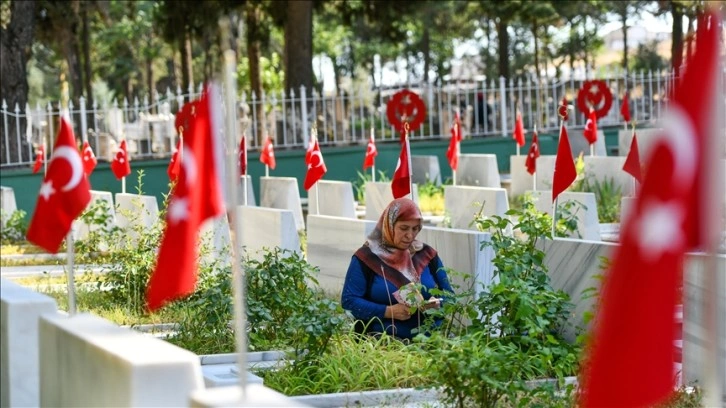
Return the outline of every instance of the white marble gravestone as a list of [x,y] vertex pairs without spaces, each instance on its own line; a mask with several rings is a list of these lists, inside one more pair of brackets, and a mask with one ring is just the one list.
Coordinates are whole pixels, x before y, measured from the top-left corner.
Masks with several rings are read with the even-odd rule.
[[339,297],[341,292],[346,272],[353,253],[366,241],[367,237],[376,225],[376,221],[353,219],[320,215],[308,215],[307,222],[307,259],[310,264],[319,267],[319,273],[317,279],[321,288],[327,292]]
[[300,253],[300,239],[293,214],[290,210],[261,207],[238,206],[237,215],[240,219],[241,223],[239,243],[249,256],[254,259],[263,259],[262,250],[277,247]]
[[355,204],[352,183],[345,181],[333,181],[319,180],[308,192],[308,214],[317,215],[325,215],[337,217],[356,218]]
[[621,225],[626,221],[632,211],[634,207],[636,197],[625,197],[625,196],[621,198],[620,221]]
[[506,190],[502,188],[494,188],[467,186],[447,186],[444,187],[445,210],[448,214],[452,228],[472,230],[477,230],[476,225],[471,225],[476,215],[479,214],[486,217],[496,215],[503,217],[507,217],[506,213],[509,209],[509,204]]
[[14,191],[11,187],[0,186],[0,207],[2,211],[2,219],[0,219],[1,226],[4,227],[7,220],[17,209],[16,201],[15,198]]
[[230,228],[226,213],[222,215],[206,221],[202,224],[199,234],[200,254],[202,261],[207,263],[220,262],[224,264],[231,264],[232,259],[231,254],[231,243]]
[[[526,162],[526,155],[512,155],[510,158],[510,172],[511,178],[510,195],[511,199],[517,197],[533,189],[535,177],[527,172],[525,164]],[[556,155],[541,155],[536,162],[536,190],[551,190],[555,163],[556,159]]]
[[296,230],[302,230],[305,228],[301,202],[297,179],[293,177],[260,177],[260,207],[288,210],[292,212],[295,222]]
[[110,230],[116,221],[113,199],[111,192],[91,190],[91,200],[86,208],[86,210],[100,201],[106,202],[105,203],[107,210],[106,216],[108,217],[105,225],[86,224],[80,217],[73,222],[74,239],[79,240],[86,239],[91,231],[94,231],[100,229]]
[[502,188],[498,167],[496,154],[461,154],[459,158],[459,163],[456,178],[457,185],[487,187]]
[[635,188],[634,178],[628,173],[622,170],[623,165],[625,161],[625,157],[617,156],[589,156],[585,155],[583,159],[584,163],[584,175],[591,184],[595,180],[601,183],[609,182],[613,182],[615,187],[620,189],[621,195],[628,196],[634,194]]
[[[253,185],[252,178],[249,174],[245,176],[240,178],[240,182],[238,187],[238,191],[239,195],[237,204],[240,205],[256,206],[256,200]],[[247,203],[244,202],[245,197],[244,195],[245,189],[246,185],[247,199]]]
[[[367,182],[365,185],[365,219],[377,221],[385,208],[393,199],[393,195],[390,182]],[[409,194],[405,197],[411,198],[416,202],[418,202],[418,188],[417,184],[413,184],[413,194]]]
[[411,155],[412,173],[412,182],[418,184],[424,184],[430,182],[436,185],[441,185],[441,173],[438,156],[432,155]]
[[51,297],[44,295],[5,279],[0,279],[0,407],[36,407],[40,405],[39,390],[39,351],[37,346],[39,341],[38,320],[40,315],[56,313],[57,308],[56,301]]
[[[646,159],[652,150],[656,140],[662,135],[663,129],[659,128],[644,128],[642,129],[636,129],[635,133],[637,138],[639,155],[641,163],[644,164]],[[619,143],[618,148],[619,155],[625,157],[629,154],[632,140],[632,128],[627,130],[621,129],[618,133],[618,139]]]
[[[597,241],[601,241],[600,230],[596,201],[594,193],[572,192],[565,191],[558,196],[558,208],[560,208],[568,202],[576,202],[575,206],[570,210],[575,213],[577,221],[577,230],[572,233],[572,237],[586,240]],[[552,215],[552,208],[553,204],[551,191],[538,191],[531,192],[534,199],[535,207],[538,211]],[[561,214],[557,214],[559,219]]]
[[57,315],[43,315],[40,320],[40,406],[46,407],[81,406],[106,407],[175,407],[188,406],[190,393],[204,387],[199,357],[193,353],[160,339],[123,328],[94,315],[83,313],[69,317]]
[[220,408],[224,407],[259,408],[267,407],[271,408],[278,407],[287,407],[291,408],[306,407],[310,406],[297,401],[261,384],[251,384],[247,383],[244,396],[243,398],[241,386],[220,387],[194,391],[191,396],[189,404],[189,408]]
[[[589,143],[583,135],[583,129],[575,129],[569,130],[568,128],[568,140],[569,140],[573,158],[577,158],[581,152],[585,156],[591,156],[591,148]],[[605,137],[602,130],[597,130],[597,139],[594,145],[594,156],[607,156],[607,152],[605,144]]]
[[133,227],[142,227],[147,229],[151,228],[158,219],[159,212],[156,198],[152,196],[126,193],[116,193],[115,197],[116,207],[116,222],[119,227],[126,229],[133,229]]

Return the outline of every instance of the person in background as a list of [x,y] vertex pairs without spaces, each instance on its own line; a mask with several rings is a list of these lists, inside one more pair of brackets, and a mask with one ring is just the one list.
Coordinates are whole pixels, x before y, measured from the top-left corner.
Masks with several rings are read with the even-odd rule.
[[[423,217],[417,205],[407,197],[394,200],[385,208],[375,228],[368,237],[367,241],[353,255],[347,271],[341,298],[342,306],[356,318],[356,331],[371,334],[384,333],[403,339],[412,339],[425,319],[424,311],[433,308],[440,308],[445,299],[432,296],[429,290],[436,288],[449,293],[453,293],[447,274],[435,249],[415,239],[422,228]],[[434,319],[434,326],[439,326],[444,319],[438,317]]]

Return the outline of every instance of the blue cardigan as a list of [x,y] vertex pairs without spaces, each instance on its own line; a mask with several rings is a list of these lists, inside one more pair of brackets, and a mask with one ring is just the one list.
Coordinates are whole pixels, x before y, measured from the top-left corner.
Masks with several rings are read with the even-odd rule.
[[[390,335],[394,335],[401,338],[410,339],[416,334],[411,332],[416,328],[425,320],[424,314],[420,312],[415,313],[407,320],[393,320],[384,318],[386,306],[399,303],[391,294],[398,289],[393,283],[372,272],[373,279],[368,296],[366,298],[367,281],[363,269],[367,267],[357,257],[353,256],[348,268],[342,292],[341,301],[343,308],[351,312],[354,317],[366,323],[370,321],[367,332],[385,332]],[[424,287],[422,294],[426,301],[432,296],[427,290],[436,287],[436,281],[440,283],[439,289],[453,293],[445,270],[441,269],[443,265],[440,259],[437,255],[434,259],[437,266],[437,277],[435,281],[427,265],[421,273],[421,283]],[[434,323],[438,326],[443,322],[439,317]]]

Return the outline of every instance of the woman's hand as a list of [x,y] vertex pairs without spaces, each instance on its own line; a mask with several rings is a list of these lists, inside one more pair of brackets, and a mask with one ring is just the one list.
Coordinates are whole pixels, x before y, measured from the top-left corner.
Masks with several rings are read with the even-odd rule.
[[398,320],[408,320],[411,316],[410,307],[402,303],[399,303],[394,305],[388,306],[386,308],[385,314],[385,318],[392,318]]

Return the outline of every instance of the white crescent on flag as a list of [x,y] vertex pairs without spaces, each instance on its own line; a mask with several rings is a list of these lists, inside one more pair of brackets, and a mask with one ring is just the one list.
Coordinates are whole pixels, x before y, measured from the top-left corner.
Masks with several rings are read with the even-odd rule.
[[61,187],[61,191],[69,191],[76,187],[80,182],[83,175],[83,167],[81,159],[76,150],[68,146],[60,146],[55,149],[49,168],[57,158],[58,159],[66,160],[69,164],[71,168],[71,176],[67,184]]
[[[308,169],[320,167],[322,166],[323,161],[321,153],[319,150],[315,150],[310,153],[310,161],[308,165]],[[313,160],[313,158],[317,158],[317,160]]]

